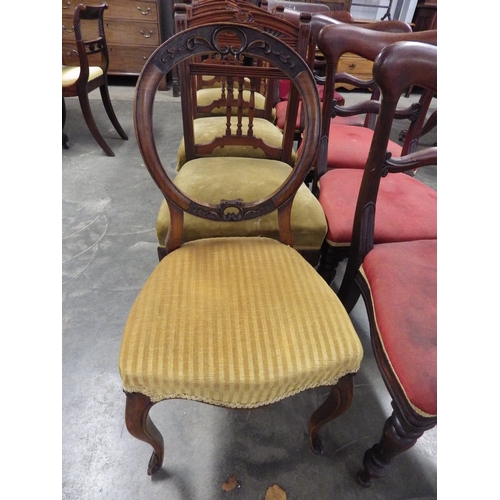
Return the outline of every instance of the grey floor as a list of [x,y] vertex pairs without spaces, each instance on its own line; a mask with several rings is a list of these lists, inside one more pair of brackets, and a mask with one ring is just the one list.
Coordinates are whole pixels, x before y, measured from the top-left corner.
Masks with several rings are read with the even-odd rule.
[[[248,411],[227,410],[193,402],[178,401],[164,402],[152,408],[151,416],[165,438],[166,455],[162,470],[152,479],[145,473],[152,449],[128,434],[124,421],[124,398],[117,366],[121,336],[128,312],[137,294],[157,262],[154,226],[161,196],[141,160],[133,130],[133,84],[119,82],[110,88],[116,114],[129,136],[129,141],[121,141],[104,114],[98,91],[93,93],[92,105],[99,128],[116,155],[113,159],[105,155],[88,132],[76,99],[67,99],[67,131],[70,149],[62,151],[62,311],[62,497],[66,500],[108,499],[121,500],[206,500],[232,498],[257,500],[264,499],[267,488],[276,483],[285,491],[289,500],[331,499],[410,500],[437,498],[437,429],[427,432],[412,449],[395,460],[390,474],[366,490],[353,479],[360,466],[364,451],[378,440],[384,422],[391,411],[390,400],[371,353],[366,316],[360,301],[351,315],[365,349],[365,357],[356,378],[353,404],[346,413],[322,429],[325,453],[318,457],[310,451],[307,439],[307,420],[329,391],[324,389],[311,390],[269,407]],[[159,147],[165,165],[173,172],[180,135],[180,103],[168,91],[161,94],[155,108],[155,126],[159,127]],[[220,485],[232,475],[236,476],[240,487],[225,493]],[[423,180],[435,186],[435,170]],[[437,139],[431,134],[424,141],[431,143]]]

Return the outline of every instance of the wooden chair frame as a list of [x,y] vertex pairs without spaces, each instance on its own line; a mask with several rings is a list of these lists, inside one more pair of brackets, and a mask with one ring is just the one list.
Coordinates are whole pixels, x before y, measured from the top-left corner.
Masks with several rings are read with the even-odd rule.
[[[184,212],[201,217],[223,221],[246,220],[277,210],[279,219],[280,241],[286,245],[294,245],[290,221],[291,206],[295,193],[308,173],[316,152],[319,134],[319,101],[313,76],[307,65],[296,52],[272,36],[250,27],[227,23],[203,26],[182,31],[160,46],[143,69],[137,85],[134,109],[134,118],[137,141],[146,166],[153,179],[167,200],[171,215],[171,228],[167,240],[167,253],[173,252],[182,245],[182,231]],[[160,82],[175,64],[181,64],[191,57],[223,49],[214,42],[216,34],[228,28],[241,37],[241,52],[250,56],[267,59],[274,67],[262,68],[263,76],[282,78],[283,73],[293,81],[301,97],[307,104],[304,113],[306,127],[302,151],[295,166],[281,188],[264,199],[254,202],[245,202],[241,200],[221,200],[219,204],[213,205],[193,200],[178,190],[164,169],[157,151],[153,132],[153,112],[154,96]],[[161,467],[164,454],[163,438],[149,417],[149,412],[154,403],[149,397],[139,393],[126,393],[126,423],[128,431],[136,438],[153,446],[153,453],[148,466],[148,475],[156,474]],[[331,390],[330,396],[310,418],[308,427],[311,446],[315,452],[321,452],[321,442],[318,433],[322,425],[341,414],[349,407],[353,394],[353,375],[349,374],[341,378]],[[228,49],[240,51],[232,47]]]
[[[423,433],[436,425],[438,416],[422,414],[412,405],[392,367],[391,361],[381,341],[374,312],[372,293],[368,282],[360,271],[360,267],[365,257],[374,247],[375,212],[380,181],[383,176],[403,172],[410,168],[420,168],[430,165],[437,165],[437,148],[433,147],[408,154],[399,158],[391,158],[385,153],[399,99],[411,84],[424,88],[424,94],[433,95],[437,92],[437,47],[426,43],[398,42],[383,49],[374,64],[374,76],[381,90],[382,102],[370,153],[364,173],[357,204],[349,259],[339,292],[339,296],[348,311],[352,310],[361,292],[368,313],[373,351],[383,379],[392,399],[393,412],[386,422],[379,442],[365,453],[363,467],[357,476],[358,482],[364,486],[370,486],[374,479],[386,475],[393,459],[398,455],[412,447]],[[420,130],[422,126],[413,122],[408,133],[413,133],[412,128]]]
[[[109,64],[109,58],[104,29],[104,12],[108,7],[106,3],[99,6],[88,6],[80,3],[76,8],[74,14],[74,30],[80,70],[79,76],[75,83],[70,86],[63,86],[62,90],[63,120],[63,130],[66,118],[65,97],[78,97],[84,118],[89,129],[95,140],[108,156],[115,156],[113,152],[100,133],[94,119],[90,105],[88,94],[98,88],[107,114],[114,127],[122,139],[127,140],[128,138],[121,126],[114,111],[109,94],[107,80],[107,72]],[[92,20],[96,21],[98,34],[96,38],[88,39],[84,38],[82,26],[82,21]],[[89,80],[89,69],[91,65],[88,59],[94,59],[100,55],[100,61],[99,65],[102,70],[102,75]],[[63,145],[67,148],[67,136],[63,133]]]

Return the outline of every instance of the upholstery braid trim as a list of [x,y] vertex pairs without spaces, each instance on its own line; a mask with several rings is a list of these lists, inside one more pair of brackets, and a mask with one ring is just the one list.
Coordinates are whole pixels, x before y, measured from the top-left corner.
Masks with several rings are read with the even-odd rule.
[[253,403],[232,403],[215,400],[211,398],[205,398],[188,394],[169,394],[159,395],[141,387],[133,387],[123,386],[123,390],[127,393],[140,393],[150,398],[151,402],[156,403],[164,400],[173,399],[182,399],[196,401],[222,407],[237,409],[250,409],[264,406],[275,403],[310,389],[325,386],[333,386],[337,384],[339,379],[349,374],[356,374],[359,370],[359,364],[354,370],[346,371],[336,376],[332,379],[328,381],[314,383],[303,386],[271,399]]

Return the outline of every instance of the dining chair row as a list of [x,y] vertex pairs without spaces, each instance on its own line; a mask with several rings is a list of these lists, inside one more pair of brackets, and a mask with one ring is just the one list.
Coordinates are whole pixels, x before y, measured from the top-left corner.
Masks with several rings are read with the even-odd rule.
[[[126,425],[131,434],[154,448],[147,472],[155,475],[162,466],[164,451],[163,438],[148,416],[152,406],[165,399],[183,398],[231,408],[256,408],[318,386],[331,386],[330,396],[309,419],[308,430],[312,450],[321,453],[320,428],[349,409],[353,396],[353,378],[363,359],[361,342],[348,314],[361,293],[368,313],[376,359],[393,401],[394,413],[387,422],[381,441],[367,452],[358,481],[365,486],[386,473],[393,457],[412,446],[423,432],[436,424],[435,313],[435,192],[407,173],[436,163],[436,147],[423,151],[416,147],[436,90],[436,33],[384,32],[348,24],[330,23],[316,33],[317,44],[326,61],[325,92],[321,102],[308,48],[314,15],[302,14],[299,26],[271,14],[245,8],[243,1],[216,11],[214,0],[209,0],[213,19],[197,18],[194,6],[186,19],[186,26],[156,50],[146,63],[137,84],[134,111],[136,138],[146,166],[165,199],[157,219],[161,260],[135,300],[126,325],[120,352],[119,367],[126,396]],[[166,173],[155,139],[154,100],[160,80],[177,66],[180,87],[185,158],[173,179]],[[362,106],[336,105],[334,83],[348,76],[337,74],[338,59],[348,51],[374,61],[373,79],[367,86],[381,94],[380,101],[369,97]],[[282,141],[274,154],[266,134],[256,138],[257,93],[269,100],[266,89],[275,89],[279,81],[289,81],[291,91]],[[336,223],[344,224],[347,269],[337,297],[324,270],[324,254],[316,271],[319,249],[335,242],[331,233]],[[197,143],[198,95],[202,79],[217,81],[219,116],[204,116],[203,129],[212,138],[204,144]],[[364,144],[351,143],[348,149],[365,159],[357,166],[327,163],[332,142],[346,144],[348,134],[359,134],[363,128]],[[331,112],[352,117],[358,112],[374,116],[370,128],[353,124],[342,136],[341,125],[334,125]],[[411,121],[403,146],[391,151],[390,135],[394,118]],[[422,89],[420,101],[409,107],[398,107],[400,97],[412,86]],[[318,214],[314,253],[308,253],[309,238],[316,231],[312,214]],[[292,47],[284,35],[285,27],[295,29],[297,43]],[[299,116],[302,140],[296,151],[292,145]],[[314,185],[305,183],[313,171]],[[405,290],[406,280],[411,280],[411,289]]]

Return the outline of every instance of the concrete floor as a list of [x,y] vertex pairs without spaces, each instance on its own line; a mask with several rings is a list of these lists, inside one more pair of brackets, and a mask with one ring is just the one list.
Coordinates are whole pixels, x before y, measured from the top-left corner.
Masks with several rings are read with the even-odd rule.
[[[105,155],[88,132],[76,99],[67,99],[67,131],[70,149],[62,151],[62,272],[63,276],[62,297],[62,497],[66,500],[112,499],[117,500],[207,500],[229,498],[255,500],[264,499],[267,488],[276,483],[286,492],[288,499],[393,500],[420,500],[437,498],[437,429],[427,432],[412,449],[395,459],[391,473],[366,490],[353,479],[360,466],[364,452],[378,440],[384,422],[391,412],[390,400],[371,353],[366,316],[360,301],[351,316],[365,349],[365,357],[356,378],[353,404],[346,413],[323,428],[322,435],[325,453],[319,457],[310,452],[307,440],[307,420],[329,391],[321,388],[309,391],[268,407],[249,411],[227,410],[193,402],[173,401],[160,403],[152,409],[151,416],[164,436],[166,455],[162,471],[152,479],[146,475],[151,448],[128,434],[124,421],[124,403],[117,363],[122,331],[131,305],[146,279],[158,262],[154,227],[161,196],[142,163],[133,131],[133,84],[120,82],[109,89],[117,116],[130,139],[121,141],[105,115],[98,92],[94,92],[92,104],[99,128],[116,155],[113,159]],[[180,137],[180,103],[169,92],[162,92],[155,108],[160,135],[159,146],[165,164],[172,173]],[[230,492],[222,491],[221,485],[234,474],[241,487]],[[435,171],[425,181],[436,184]],[[431,142],[436,140],[430,135],[425,140]]]

